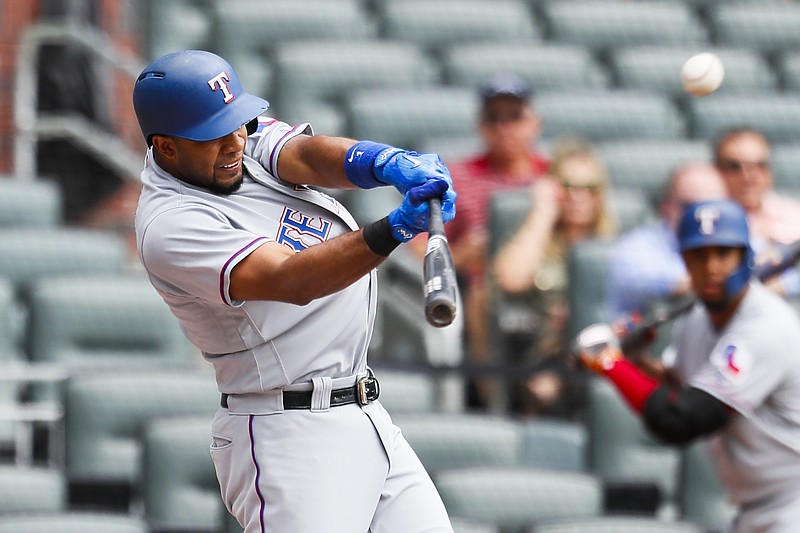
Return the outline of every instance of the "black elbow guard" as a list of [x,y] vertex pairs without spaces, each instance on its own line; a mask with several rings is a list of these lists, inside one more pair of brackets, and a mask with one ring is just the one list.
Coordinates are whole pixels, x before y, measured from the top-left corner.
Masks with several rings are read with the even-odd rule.
[[645,404],[643,415],[644,421],[648,429],[659,438],[668,443],[679,445],[684,445],[698,437],[713,433],[725,425],[729,416],[726,406],[720,401],[702,390],[694,388],[688,388],[677,392],[661,387],[652,393]]

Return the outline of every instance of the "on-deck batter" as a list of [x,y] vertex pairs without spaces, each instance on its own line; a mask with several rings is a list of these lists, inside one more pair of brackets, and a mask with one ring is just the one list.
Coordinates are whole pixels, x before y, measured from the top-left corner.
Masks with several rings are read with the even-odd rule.
[[579,337],[582,361],[590,368],[608,377],[637,412],[641,413],[648,428],[666,442],[685,444],[699,437],[707,437],[708,452],[720,480],[739,511],[731,531],[737,533],[789,533],[797,531],[800,520],[800,320],[788,304],[753,278],[753,252],[750,245],[746,214],[738,204],[728,199],[693,203],[684,212],[678,230],[679,245],[699,303],[675,324],[671,351],[675,355],[670,374],[675,386],[661,385],[622,357],[609,327],[589,326]]
[[[149,148],[142,176],[143,187],[135,220],[139,254],[153,285],[180,321],[188,337],[214,366],[222,401],[212,427],[212,454],[225,505],[249,533],[453,532],[445,509],[426,471],[376,398],[380,388],[365,359],[376,315],[376,268],[397,245],[428,229],[427,199],[441,196],[444,221],[453,219],[455,195],[447,169],[435,154],[419,154],[372,142],[313,135],[309,124],[291,125],[262,116],[269,103],[244,91],[233,69],[224,59],[205,51],[184,51],[160,57],[141,73],[134,88],[134,107]],[[406,195],[400,206],[383,219],[360,229],[339,202],[307,185],[335,188],[394,186]]]

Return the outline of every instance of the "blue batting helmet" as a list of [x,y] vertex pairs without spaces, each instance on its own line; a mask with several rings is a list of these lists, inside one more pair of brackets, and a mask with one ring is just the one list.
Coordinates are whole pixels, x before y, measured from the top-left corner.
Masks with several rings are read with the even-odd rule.
[[267,101],[245,92],[236,74],[230,64],[222,58],[210,52],[195,50],[188,50],[165,55],[156,60],[144,69],[137,79],[133,93],[133,104],[142,133],[150,145],[152,135],[162,134],[198,141],[213,140],[229,134],[252,121],[270,106]]
[[727,297],[733,297],[743,289],[752,277],[755,267],[754,254],[750,244],[747,215],[739,204],[731,200],[711,200],[691,204],[685,208],[678,227],[678,239],[680,250],[683,251],[710,246],[737,247],[742,248],[746,251],[741,264],[729,277],[724,284]]

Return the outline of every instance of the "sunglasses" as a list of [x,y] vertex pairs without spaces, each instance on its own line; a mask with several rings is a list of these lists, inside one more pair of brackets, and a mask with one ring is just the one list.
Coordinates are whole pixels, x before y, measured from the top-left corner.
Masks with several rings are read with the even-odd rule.
[[762,171],[769,170],[770,168],[770,163],[768,160],[752,161],[745,161],[733,159],[727,159],[720,161],[721,170],[733,172],[740,172],[747,168],[755,168]]
[[494,125],[502,123],[511,123],[521,121],[524,117],[524,112],[520,111],[515,113],[494,113],[488,112],[483,114],[483,121],[488,124]]

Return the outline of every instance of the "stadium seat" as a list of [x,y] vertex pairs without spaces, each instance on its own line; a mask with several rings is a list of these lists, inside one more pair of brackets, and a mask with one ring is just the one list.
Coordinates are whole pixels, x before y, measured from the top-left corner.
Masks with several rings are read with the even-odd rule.
[[795,143],[772,145],[772,151],[771,160],[773,171],[775,188],[783,192],[790,193],[795,193],[800,192],[800,141]]
[[378,10],[383,39],[404,40],[416,43],[431,50],[444,46],[461,42],[472,42],[480,40],[511,41],[532,40],[540,37],[533,15],[523,0],[496,0],[490,3],[479,0],[440,0],[433,2],[426,0],[403,0],[386,2]]
[[691,56],[702,51],[713,52],[719,56],[725,68],[724,82],[719,90],[719,94],[776,90],[777,84],[776,75],[762,56],[757,51],[745,49],[688,47],[682,46],[638,46],[618,49],[611,53],[610,61],[617,86],[624,88],[657,91],[681,98],[685,95],[681,82],[680,73],[683,63]]
[[145,276],[126,275],[112,276],[85,276],[47,277],[35,282],[31,287],[29,298],[30,311],[27,352],[30,359],[35,362],[59,363],[73,371],[139,369],[193,366],[192,356],[197,352],[192,351],[175,318]]
[[706,98],[697,98],[689,101],[689,114],[692,136],[701,139],[713,139],[728,129],[748,125],[762,130],[771,143],[781,143],[800,142],[800,93],[753,93],[737,95],[716,95]]
[[145,424],[142,435],[143,447],[143,463],[140,493],[143,497],[145,518],[152,533],[158,532],[217,531],[222,527],[224,517],[219,485],[209,451],[211,439],[211,417],[196,418],[158,419]]
[[314,41],[292,42],[280,45],[275,51],[276,83],[276,92],[274,96],[281,104],[282,111],[286,112],[290,106],[298,102],[322,100],[331,103],[340,103],[343,96],[357,89],[389,87],[416,87],[430,84],[438,80],[438,68],[431,58],[413,43],[376,40],[362,41],[318,40]]
[[81,274],[122,273],[127,263],[127,251],[123,239],[116,234],[69,227],[58,227],[48,228],[13,228],[0,230],[0,274],[13,284],[17,290],[24,290],[26,285],[42,276]]
[[507,418],[485,414],[448,414],[442,413],[410,414],[394,416],[394,420],[428,471],[435,479],[438,473],[448,469],[463,468],[473,466],[512,466],[520,464],[522,437],[522,429],[521,425]]
[[53,181],[40,179],[30,180],[22,180],[11,177],[0,177],[0,227],[4,228],[21,227],[52,227],[62,222],[62,200],[59,185]]
[[636,188],[627,188],[611,187],[607,193],[606,197],[606,201],[609,206],[609,211],[615,219],[617,224],[617,230],[620,232],[625,232],[651,220],[655,217],[657,212],[653,208],[650,199],[645,192]]
[[800,5],[784,2],[747,2],[735,3],[720,3],[709,11],[709,19],[708,24],[715,42],[720,45],[753,49],[769,56],[800,47],[800,32],[797,31],[800,26]]
[[800,91],[800,51],[788,50],[780,56],[777,64],[777,68],[781,80],[781,84],[783,89],[797,92]]
[[214,2],[216,29],[216,45],[220,54],[225,57],[231,54],[240,55],[243,51],[264,53],[273,52],[276,45],[292,41],[301,41],[311,39],[336,39],[352,41],[376,37],[376,25],[359,0],[339,0],[332,2],[325,0],[272,0],[265,2],[258,0],[229,0],[225,2]]
[[541,418],[522,422],[522,453],[521,462],[524,466],[555,470],[580,472],[586,471],[587,435],[585,426],[581,423],[562,420]]
[[537,521],[552,518],[598,516],[602,511],[602,488],[598,479],[589,474],[517,467],[505,468],[487,467],[448,470],[439,474],[435,482],[449,514],[456,519],[476,520],[497,525],[502,533],[515,533]]
[[602,378],[592,378],[589,383],[586,414],[589,444],[589,469],[603,480],[607,488],[607,512],[653,513],[675,514],[677,506],[681,454],[678,449],[658,442],[646,432],[640,420],[632,412],[612,384]]
[[65,478],[62,472],[56,469],[39,467],[26,467],[3,465],[0,469],[0,517],[13,513],[27,513],[58,512],[66,509],[67,499]]
[[492,525],[478,523],[478,522],[469,520],[451,519],[451,523],[454,533],[498,533],[498,529]]
[[567,260],[568,277],[569,281],[567,292],[568,303],[570,311],[567,327],[568,338],[574,338],[581,329],[591,324],[599,322],[607,322],[609,318],[609,311],[606,305],[604,280],[606,279],[608,260],[612,244],[609,240],[594,239],[574,244],[570,250]]
[[[144,424],[155,418],[197,415],[212,417],[219,405],[219,395],[212,374],[196,371],[166,371],[155,368],[150,372],[115,374],[104,373],[74,376],[67,382],[65,400],[65,429],[66,461],[65,470],[70,487],[71,500],[85,498],[97,505],[115,508],[135,500],[139,495],[131,493],[141,474],[141,433]],[[114,495],[114,502],[103,500]]]
[[80,512],[64,511],[60,513],[40,514],[17,514],[0,517],[0,533],[51,533],[55,532],[62,533],[149,533],[147,526],[143,521],[135,517],[116,514],[103,514],[92,512]]
[[560,520],[544,521],[533,527],[528,533],[705,533],[700,527],[692,522],[682,521],[670,521],[653,518],[633,516],[604,516],[585,519],[573,519],[569,518]]
[[348,114],[350,135],[356,138],[369,139],[409,149],[416,149],[421,139],[436,135],[461,135],[474,130],[475,114],[478,108],[478,96],[471,90],[460,87],[430,86],[432,87],[368,89],[356,91],[345,98],[345,104]]
[[551,40],[582,45],[601,53],[614,48],[623,46],[660,44],[681,45],[707,42],[705,28],[693,10],[683,2],[664,2],[648,0],[633,2],[619,2],[611,0],[589,2],[549,2],[542,5],[548,35]]
[[524,77],[531,85],[534,91],[534,101],[537,92],[551,90],[571,90],[577,87],[589,89],[602,89],[608,86],[608,77],[605,71],[586,48],[576,45],[556,43],[524,42],[490,42],[482,41],[452,45],[443,50],[441,61],[444,79],[450,84],[460,85],[477,89],[481,83],[497,72],[512,72]]
[[728,501],[724,491],[713,469],[709,455],[704,443],[698,442],[682,450],[682,457],[680,487],[678,493],[681,516],[701,526],[708,531],[720,532],[727,531],[736,513],[735,507]]
[[598,143],[598,151],[606,164],[613,189],[632,190],[640,190],[645,194],[653,210],[658,205],[672,172],[682,165],[691,162],[711,162],[712,156],[710,143],[706,141],[681,139],[673,140],[642,140],[631,139],[625,140]]
[[199,49],[208,50],[213,44],[213,15],[206,0],[148,0],[144,5],[146,25],[147,30],[144,41],[145,54],[151,61],[165,54],[181,50],[192,49]]
[[[439,154],[446,164],[461,160],[480,153],[484,150],[484,145],[482,140],[476,131],[469,131],[457,136],[452,135],[434,136],[426,137],[422,138],[419,146],[420,152],[431,152]],[[477,109],[476,109],[474,121],[477,125]]]
[[381,390],[379,400],[386,410],[393,416],[404,414],[431,412],[435,410],[437,398],[436,383],[432,375],[427,374],[376,367],[375,373],[380,383]]
[[684,137],[686,126],[682,114],[668,97],[656,92],[629,90],[607,91],[547,91],[536,96],[536,107],[544,123],[543,138],[550,141],[565,136],[579,136],[593,142],[598,142],[616,139],[676,139]]

